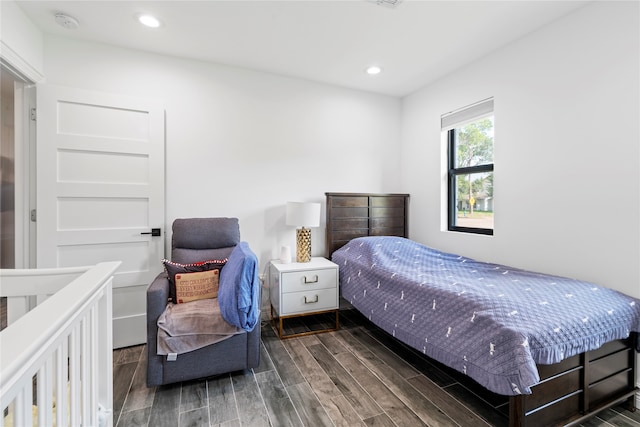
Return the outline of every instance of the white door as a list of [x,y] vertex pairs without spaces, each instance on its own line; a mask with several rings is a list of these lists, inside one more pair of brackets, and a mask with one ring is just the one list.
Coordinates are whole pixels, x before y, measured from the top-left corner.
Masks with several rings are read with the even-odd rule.
[[[158,103],[116,95],[48,85],[37,85],[37,145],[36,149],[37,187],[37,268],[92,265],[101,261],[120,260],[122,264],[114,279],[113,302],[113,342],[115,348],[146,342],[146,288],[161,270],[161,260],[164,256],[164,135],[164,111]],[[153,229],[161,230],[162,237],[147,234]]]

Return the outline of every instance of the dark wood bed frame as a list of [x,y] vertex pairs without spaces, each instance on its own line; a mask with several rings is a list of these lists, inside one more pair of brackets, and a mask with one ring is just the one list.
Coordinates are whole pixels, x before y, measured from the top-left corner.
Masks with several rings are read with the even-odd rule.
[[[541,382],[533,387],[531,395],[508,396],[509,406],[505,405],[504,414],[509,420],[509,426],[524,426],[577,425],[601,411],[625,401],[627,408],[634,411],[636,394],[639,389],[635,386],[636,376],[636,354],[638,334],[634,333],[628,339],[613,341],[596,350],[580,354],[553,365],[538,365]],[[331,254],[353,238],[365,236],[386,235],[408,237],[408,194],[338,193],[326,193],[326,243],[327,257],[331,259]]]

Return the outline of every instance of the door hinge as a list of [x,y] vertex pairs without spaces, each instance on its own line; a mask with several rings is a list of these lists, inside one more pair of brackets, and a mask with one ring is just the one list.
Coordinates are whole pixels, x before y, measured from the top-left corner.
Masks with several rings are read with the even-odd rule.
[[37,216],[36,209],[32,209],[30,212],[30,218],[31,222],[36,222],[37,218]]
[[37,117],[37,113],[36,108],[31,108],[30,111],[30,120],[35,121],[36,121]]

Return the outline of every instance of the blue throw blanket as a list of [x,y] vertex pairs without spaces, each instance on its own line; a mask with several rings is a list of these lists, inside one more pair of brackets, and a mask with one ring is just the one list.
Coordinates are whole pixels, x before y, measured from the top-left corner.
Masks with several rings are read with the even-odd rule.
[[640,301],[616,291],[578,280],[541,274],[477,261],[457,255],[441,252],[409,240],[397,237],[366,237],[353,240],[333,254],[332,260],[339,265],[341,295],[373,322],[397,338],[433,358],[473,378],[487,389],[503,395],[529,394],[539,379],[536,364],[552,364],[577,354],[598,348],[607,342],[628,337],[631,331],[640,332]]
[[259,321],[260,315],[260,282],[258,272],[258,259],[249,247],[247,242],[240,242],[232,251],[225,266],[221,269],[218,296],[218,300],[222,317],[230,324],[248,331],[252,330]]

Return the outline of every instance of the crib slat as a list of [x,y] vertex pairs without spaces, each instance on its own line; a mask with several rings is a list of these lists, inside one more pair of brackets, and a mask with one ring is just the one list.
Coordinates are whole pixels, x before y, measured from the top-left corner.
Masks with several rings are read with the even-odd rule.
[[43,365],[39,371],[37,378],[37,396],[38,418],[38,423],[39,427],[44,427],[51,426],[53,417],[52,380],[52,375],[53,371],[52,367],[53,363],[50,357]]
[[80,389],[80,363],[79,365],[80,356],[79,333],[80,325],[78,324],[73,330],[69,338],[69,352],[70,376],[69,380],[70,392],[70,425],[73,426],[80,425]]
[[37,417],[38,427],[45,427],[46,399],[45,400],[46,386],[46,361],[38,371],[36,378],[36,402],[38,410]]
[[32,388],[30,383],[29,385],[22,388],[22,389],[15,398],[14,415],[14,426],[31,426],[33,423],[31,404],[33,399]]
[[97,340],[99,331],[98,328],[98,319],[97,306],[91,307],[90,316],[90,344],[89,355],[90,365],[89,372],[91,377],[89,382],[90,390],[91,425],[98,425],[98,414],[97,410],[98,406],[98,399],[97,392],[99,381],[98,377],[97,348]]
[[[109,320],[113,311],[112,300],[112,292],[103,291],[98,304],[99,319],[98,332],[96,336],[99,337],[98,342],[97,361],[98,359],[98,384],[113,384],[113,346],[112,333],[113,323],[110,321],[106,322],[101,320],[108,316]],[[99,402],[102,404],[104,411],[103,415],[107,426],[114,426],[113,401],[113,387],[98,387]],[[113,278],[109,278],[108,290],[112,289]]]
[[66,353],[67,343],[63,343],[56,348],[55,359],[55,385],[56,407],[56,426],[66,426],[66,409],[68,404],[66,391],[67,377],[67,372]]
[[89,322],[88,315],[85,315],[81,322],[81,378],[84,380],[81,388],[82,395],[81,396],[81,411],[82,425],[95,425],[90,423],[90,412],[91,412],[89,399],[89,387],[87,386],[89,377],[89,360],[88,360],[90,340],[89,334],[90,329],[88,323]]

